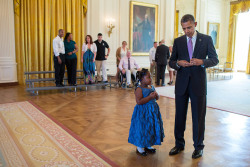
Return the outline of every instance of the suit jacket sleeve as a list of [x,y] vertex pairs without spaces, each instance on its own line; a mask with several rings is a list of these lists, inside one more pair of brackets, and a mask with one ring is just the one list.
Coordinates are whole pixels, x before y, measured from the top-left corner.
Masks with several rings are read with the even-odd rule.
[[170,56],[169,66],[174,69],[177,70],[181,69],[179,68],[181,67],[177,65],[178,55],[178,53],[176,45],[176,40],[174,40],[174,43],[171,58]]
[[171,58],[170,57],[170,54],[169,47],[168,48],[167,55],[167,59]]
[[203,59],[204,65],[205,68],[214,66],[218,64],[219,62],[217,54],[212,41],[212,39],[209,35],[208,40],[208,44],[207,51],[208,59]]
[[157,46],[155,56],[155,61],[156,63],[159,57],[159,48]]

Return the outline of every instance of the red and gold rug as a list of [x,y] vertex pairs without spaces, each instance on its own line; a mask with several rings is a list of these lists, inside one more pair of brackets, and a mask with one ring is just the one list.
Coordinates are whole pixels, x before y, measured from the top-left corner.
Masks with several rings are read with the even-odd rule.
[[47,114],[40,110],[29,102],[21,102],[4,104],[0,104],[0,166],[11,166],[15,167],[30,166],[38,166],[47,167],[51,166],[72,167],[82,167],[89,166],[93,167],[116,166],[113,162],[75,135],[61,124],[50,118],[49,118]]

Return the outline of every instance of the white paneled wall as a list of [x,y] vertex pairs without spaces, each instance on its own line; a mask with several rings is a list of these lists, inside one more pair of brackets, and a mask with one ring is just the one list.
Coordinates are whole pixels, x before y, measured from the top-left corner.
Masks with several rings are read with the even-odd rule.
[[[107,41],[111,49],[111,53],[109,57],[107,62],[110,74],[116,74],[116,49],[121,46],[122,41],[126,40],[129,44],[129,35],[130,13],[130,0],[90,0],[88,4],[87,23],[87,34],[90,34],[95,40],[97,37],[97,35],[100,31],[103,35],[103,39]],[[169,45],[172,43],[174,34],[174,11],[175,1],[171,0],[137,0],[138,2],[142,2],[154,4],[158,5],[158,17],[159,15],[158,22],[158,40],[162,39],[166,39],[166,44]],[[111,17],[116,20],[115,23],[115,27],[110,37],[108,37],[106,25],[106,19]],[[135,57],[137,61],[141,67],[149,67],[149,60],[148,56],[139,56]]]
[[0,22],[1,20],[0,29],[0,83],[17,82],[16,59],[15,56],[15,47],[14,26],[14,20],[13,1],[11,0],[0,0]]
[[183,31],[180,23],[182,16],[186,14],[190,14],[194,15],[195,11],[194,13],[195,9],[195,0],[176,0],[176,10],[179,10],[179,20],[178,33],[181,33]]
[[[221,65],[225,63],[223,62],[226,62],[228,39],[228,29],[230,10],[230,1],[228,0],[207,0],[207,16],[206,18],[207,22],[213,22],[220,23],[219,42],[219,48],[217,49],[217,53],[219,57],[220,63]],[[205,31],[207,34],[207,27],[206,25],[206,31]]]

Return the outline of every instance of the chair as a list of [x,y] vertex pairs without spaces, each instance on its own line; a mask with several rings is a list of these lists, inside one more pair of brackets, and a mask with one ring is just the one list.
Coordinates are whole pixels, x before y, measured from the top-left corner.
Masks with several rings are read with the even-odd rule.
[[213,67],[209,67],[207,70],[211,79],[212,76],[212,79],[215,79],[215,75],[218,80],[218,78],[220,73],[223,72],[223,69],[219,64]]
[[[118,79],[118,83],[119,87],[126,88],[127,88],[127,81],[126,74],[124,74],[120,71],[118,75],[119,81]],[[132,84],[136,87],[137,87],[139,83],[138,76],[139,75],[138,72],[137,70],[136,77],[131,73],[131,78]]]
[[[223,71],[224,73],[228,73],[229,71],[230,75],[230,78],[232,78],[233,68],[233,63],[231,62],[226,62],[224,63],[224,67]],[[224,74],[224,78],[225,80],[225,76]]]

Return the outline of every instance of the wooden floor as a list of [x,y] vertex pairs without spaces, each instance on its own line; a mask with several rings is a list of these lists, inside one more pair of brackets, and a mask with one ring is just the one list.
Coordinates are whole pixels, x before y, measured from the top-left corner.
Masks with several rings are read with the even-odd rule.
[[132,89],[102,89],[77,92],[49,91],[41,93],[37,96],[32,96],[24,91],[24,87],[20,86],[14,86],[10,87],[0,87],[0,103],[5,103],[30,100],[59,121],[91,145],[103,153],[120,166],[133,167],[166,167],[189,166],[235,167],[250,166],[250,117],[242,116],[213,109],[207,108],[206,125],[204,157],[194,160],[191,157],[193,150],[191,112],[188,112],[187,125],[185,134],[186,144],[185,151],[178,155],[170,157],[168,154],[169,150],[174,146],[174,123],[175,107],[174,100],[163,97],[158,101],[164,124],[165,138],[162,146],[156,146],[158,153],[145,157],[141,157],[135,153],[135,147],[127,142],[130,125],[131,116],[135,105],[135,101],[134,94]]

